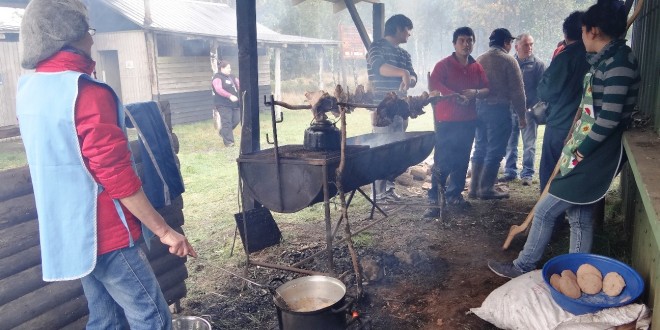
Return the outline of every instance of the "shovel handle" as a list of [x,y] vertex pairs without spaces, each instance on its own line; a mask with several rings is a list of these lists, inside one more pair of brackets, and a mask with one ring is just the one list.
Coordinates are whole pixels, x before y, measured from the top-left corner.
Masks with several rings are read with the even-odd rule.
[[536,207],[541,200],[547,195],[549,188],[550,184],[555,177],[559,170],[560,166],[559,161],[555,167],[539,199],[531,210],[528,214],[524,222],[519,225],[512,225],[510,229],[507,237],[502,247],[503,251],[504,250],[508,249],[514,237],[519,234],[525,231],[529,226],[534,218],[534,214]]

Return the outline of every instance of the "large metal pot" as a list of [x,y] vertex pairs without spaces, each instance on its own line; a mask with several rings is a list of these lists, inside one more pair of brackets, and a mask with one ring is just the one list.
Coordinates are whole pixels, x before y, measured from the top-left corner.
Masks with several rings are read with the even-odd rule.
[[342,282],[335,278],[317,275],[298,278],[287,282],[275,289],[284,302],[274,299],[277,311],[280,330],[301,329],[315,329],[324,330],[345,329],[347,325],[347,311],[352,304],[352,299],[346,299],[346,287]]

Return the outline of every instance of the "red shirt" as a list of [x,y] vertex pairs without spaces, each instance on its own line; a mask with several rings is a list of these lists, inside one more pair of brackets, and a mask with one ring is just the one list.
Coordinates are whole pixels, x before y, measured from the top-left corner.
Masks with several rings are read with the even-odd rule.
[[[94,179],[103,186],[104,190],[98,195],[97,210],[97,221],[98,255],[129,246],[128,234],[116,210],[113,200],[130,196],[139,190],[141,186],[141,181],[133,170],[130,158],[130,152],[127,146],[127,139],[121,129],[117,124],[117,106],[113,96],[108,89],[83,79],[79,84],[79,92],[75,107],[75,123],[84,162]],[[75,71],[90,74],[94,70],[95,62],[81,55],[66,51],[61,51],[38,64],[35,72],[50,72]],[[134,240],[138,239],[141,233],[141,228],[138,220],[126,208],[122,206],[128,224]]]
[[[466,89],[480,89],[488,87],[488,81],[483,67],[470,56],[468,58],[468,64],[465,66],[458,61],[454,53],[436,64],[431,74],[429,83],[430,89],[439,91],[444,95],[455,93],[459,93]],[[474,100],[465,105],[460,105],[452,98],[435,103],[434,116],[436,121],[465,121],[477,119],[476,104]]]

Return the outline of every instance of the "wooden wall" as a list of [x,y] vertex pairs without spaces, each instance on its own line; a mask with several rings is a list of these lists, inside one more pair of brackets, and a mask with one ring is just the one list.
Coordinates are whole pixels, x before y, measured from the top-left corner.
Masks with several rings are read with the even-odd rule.
[[[146,41],[144,32],[140,30],[135,31],[127,31],[107,33],[100,33],[94,36],[94,46],[93,51],[116,50],[118,53],[119,69],[121,80],[121,88],[122,94],[120,98],[123,104],[148,101],[152,100],[149,63],[147,56]],[[102,70],[110,68],[97,67],[97,74]],[[99,59],[99,54],[93,54],[94,59]]]
[[0,127],[12,125],[17,125],[16,112],[15,106],[16,100],[16,96],[17,82],[20,76],[25,71],[20,67],[20,62],[18,48],[18,42],[14,41],[6,41],[0,40]]
[[[27,166],[16,169],[0,172],[0,240],[0,329],[52,329],[61,328],[80,329],[84,328],[88,315],[87,303],[79,280],[60,282],[43,282],[42,278],[37,215],[30,175]],[[185,296],[187,292],[184,280],[189,276],[183,259],[169,253],[168,248],[157,239],[152,239],[151,249],[147,250],[142,239],[139,243],[145,251],[168,303],[172,304]],[[181,195],[169,205],[158,210],[172,227],[182,233],[181,227],[184,223],[183,208],[183,200]],[[141,168],[141,160],[135,140],[133,149],[139,173]],[[178,144],[175,139],[174,148],[178,153]]]

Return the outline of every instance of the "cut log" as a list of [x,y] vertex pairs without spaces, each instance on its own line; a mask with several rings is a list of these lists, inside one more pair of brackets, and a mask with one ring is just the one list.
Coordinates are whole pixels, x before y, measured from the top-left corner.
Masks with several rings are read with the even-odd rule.
[[0,303],[6,303],[47,285],[47,283],[42,280],[42,274],[41,265],[39,265],[0,280]]
[[84,317],[84,323],[80,326],[70,329],[84,329],[87,321],[87,317],[85,317],[88,313],[87,301],[84,295],[79,296],[62,302],[54,308],[43,313],[35,317],[20,325],[17,329],[58,329],[63,328],[70,324],[74,323]]
[[411,175],[407,173],[403,173],[395,179],[395,182],[403,186],[412,186],[414,183],[414,177]]
[[5,258],[19,252],[39,244],[38,224],[36,220],[31,220],[8,228],[2,231],[2,235],[0,235],[0,259]]
[[0,194],[0,201],[6,200],[31,193],[33,188],[29,171],[29,167],[25,166],[20,168],[3,171],[0,172]]
[[2,315],[2,326],[10,329],[22,324],[47,311],[52,309],[61,304],[82,295],[83,291],[80,281],[66,281],[62,282],[54,282],[47,285],[19,298],[0,306],[0,315]]
[[34,194],[27,194],[19,197],[13,198],[0,202],[0,210],[3,210],[0,214],[0,231],[10,227],[27,221],[36,219],[37,217],[36,202],[35,204]]
[[15,254],[9,256],[5,258],[0,259],[0,279],[8,277],[22,271],[40,264],[41,263],[40,254],[40,246],[36,245],[25,250],[20,251]]
[[423,179],[424,181],[427,176],[427,169],[426,169],[422,167],[416,167],[411,167],[410,169],[410,173],[413,177],[414,179],[422,181]]

